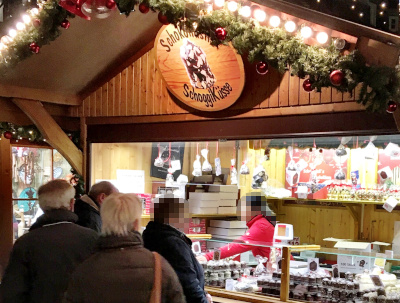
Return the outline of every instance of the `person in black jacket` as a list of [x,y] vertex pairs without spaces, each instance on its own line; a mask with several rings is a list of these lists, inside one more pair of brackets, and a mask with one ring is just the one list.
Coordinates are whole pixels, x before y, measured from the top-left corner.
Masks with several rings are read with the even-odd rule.
[[151,209],[151,213],[153,221],[150,221],[143,233],[144,247],[152,251],[156,251],[166,259],[171,265],[177,274],[184,291],[185,296],[188,303],[207,303],[212,302],[211,296],[206,293],[204,289],[204,273],[191,248],[192,241],[182,232],[178,229],[184,230],[189,224],[189,215],[187,209],[187,205],[183,199],[174,197],[173,195],[167,195],[155,199]]
[[0,302],[7,303],[55,303],[62,302],[63,295],[67,288],[70,276],[77,265],[86,259],[94,250],[98,236],[96,232],[75,224],[78,218],[72,211],[74,200],[75,190],[66,180],[52,180],[38,189],[39,204],[44,213],[32,226],[29,232],[21,237],[15,242],[0,288]]
[[100,213],[100,208],[102,203],[106,197],[113,193],[119,193],[118,189],[111,183],[107,181],[103,181],[97,183],[92,186],[88,194],[89,195],[84,195],[76,201],[75,206],[74,212],[78,215],[78,219],[77,224],[82,226],[87,227],[99,233],[101,232],[102,223]]

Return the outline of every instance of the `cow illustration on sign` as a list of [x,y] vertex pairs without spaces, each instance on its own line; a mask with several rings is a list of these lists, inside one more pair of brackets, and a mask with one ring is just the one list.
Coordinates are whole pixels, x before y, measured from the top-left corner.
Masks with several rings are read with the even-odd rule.
[[213,86],[216,81],[215,77],[211,70],[210,66],[208,65],[205,52],[198,46],[196,45],[188,39],[184,39],[183,44],[180,48],[180,56],[185,67],[192,87],[205,89]]

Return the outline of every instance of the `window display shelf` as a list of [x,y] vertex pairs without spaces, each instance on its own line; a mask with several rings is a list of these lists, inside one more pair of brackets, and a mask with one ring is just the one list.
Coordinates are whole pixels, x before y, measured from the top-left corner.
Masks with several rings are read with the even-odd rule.
[[[309,203],[317,202],[321,202],[326,204],[321,204],[321,206],[329,206],[329,203],[346,204],[351,204],[360,205],[364,204],[375,205],[382,205],[386,202],[382,201],[378,201],[362,200],[343,200],[323,199],[301,199],[292,197],[282,198],[267,196],[268,201],[269,200],[278,201],[294,201],[311,202]],[[297,205],[301,205],[300,203]]]

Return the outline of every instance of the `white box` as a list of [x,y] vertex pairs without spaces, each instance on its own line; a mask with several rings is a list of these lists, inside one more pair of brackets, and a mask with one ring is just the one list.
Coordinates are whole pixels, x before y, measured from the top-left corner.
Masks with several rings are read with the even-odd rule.
[[212,192],[214,193],[206,192],[189,192],[189,199],[192,200],[220,200],[220,196],[218,192]]
[[236,207],[237,203],[237,200],[229,199],[223,199],[218,201],[218,206],[227,206]]
[[236,185],[210,185],[208,191],[211,192],[231,192],[238,193],[238,186]]
[[393,212],[391,211],[397,206],[398,202],[398,201],[395,197],[391,196],[385,201],[385,202],[383,206],[383,208],[389,212]]
[[219,199],[221,200],[228,199],[232,199],[236,200],[238,197],[238,193],[232,192],[220,192],[219,195]]
[[219,201],[215,200],[194,200],[190,199],[188,200],[189,204],[189,207],[196,207],[194,208],[203,207],[218,207],[219,205]]
[[221,228],[213,227],[208,227],[207,229],[207,233],[214,235],[227,236],[239,236],[243,235],[246,231],[247,229],[238,228],[234,229]]
[[246,221],[230,220],[210,220],[210,225],[211,227],[228,228],[247,228]]
[[218,209],[218,214],[236,214],[236,207],[224,206],[219,206]]
[[194,207],[192,208],[191,208],[190,212],[195,215],[196,214],[209,214],[214,215],[218,213],[218,207]]

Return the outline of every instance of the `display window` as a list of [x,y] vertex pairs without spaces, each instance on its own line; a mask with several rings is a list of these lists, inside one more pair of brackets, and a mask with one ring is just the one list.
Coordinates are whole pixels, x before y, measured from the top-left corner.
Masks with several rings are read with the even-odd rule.
[[29,230],[29,228],[43,212],[41,210],[38,204],[38,199],[37,192],[40,186],[54,179],[64,179],[69,180],[71,177],[71,167],[64,157],[57,151],[51,148],[12,145],[12,183],[14,239],[15,240]]
[[373,301],[375,297],[385,296],[385,300],[398,300],[400,285],[397,280],[400,257],[400,215],[397,207],[400,185],[400,135],[383,135],[377,136],[319,137],[302,138],[181,142],[91,143],[90,177],[92,184],[104,180],[112,182],[123,192],[137,193],[143,199],[143,229],[151,218],[151,206],[155,197],[171,193],[183,200],[190,219],[184,230],[194,241],[193,250],[204,268],[206,284],[209,292],[215,295],[244,299],[244,293],[255,295],[261,303],[263,298],[278,297],[283,300],[338,302]]

